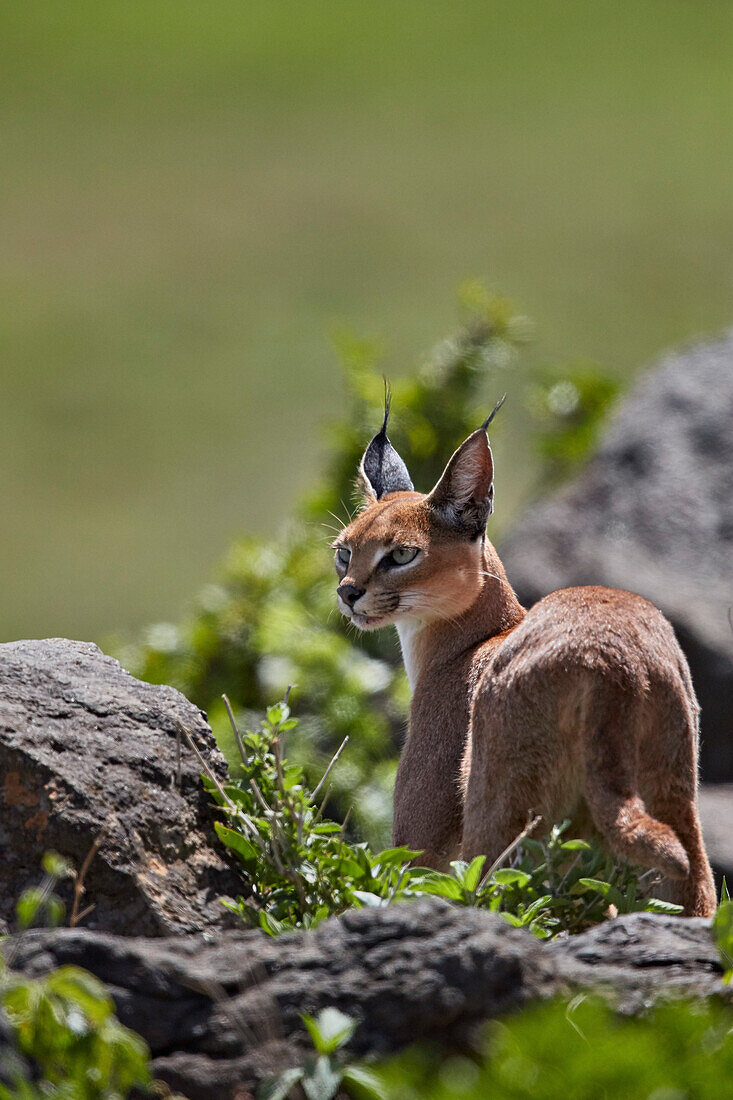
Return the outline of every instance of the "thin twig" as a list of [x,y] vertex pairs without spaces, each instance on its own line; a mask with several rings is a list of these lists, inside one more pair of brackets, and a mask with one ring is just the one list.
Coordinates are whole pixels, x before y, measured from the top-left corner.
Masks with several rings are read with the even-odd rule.
[[272,831],[271,840],[271,849],[278,873],[291,882],[296,889],[304,911],[310,911],[311,907],[307,901],[300,877],[297,872],[290,868],[285,867],[278,840],[285,844],[286,840],[280,828],[276,814],[266,801],[256,781],[251,777],[250,785],[269,819]]
[[266,814],[272,814],[274,809],[267,803],[255,779],[250,777],[249,783],[257,799],[260,803]]
[[317,795],[347,744],[349,740],[348,734],[344,739],[340,746],[333,756],[320,781],[317,785],[311,797],[314,802],[317,796]]
[[353,808],[352,804],[348,809],[341,826],[339,842],[339,847],[337,853],[337,862],[340,861],[341,855],[343,848],[346,827]]
[[492,864],[481,880],[476,892],[478,893],[486,884],[491,877],[501,866],[511,853],[521,844],[522,840],[530,834],[542,819],[542,815],[537,815],[530,819],[525,827],[504,850]]
[[400,873],[397,882],[391,891],[388,897],[385,901],[385,904],[388,905],[392,903],[402,885],[403,882],[408,872],[406,867]]
[[279,735],[273,739],[272,743],[273,751],[275,758],[277,782],[278,788],[282,795],[287,798],[284,782],[284,778],[282,766],[282,755]]
[[[273,808],[269,806],[254,778],[250,778],[250,784],[267,817],[270,822],[272,832],[273,852],[277,849],[278,840],[284,846],[286,842],[286,838],[283,833],[277,818],[277,814]],[[277,869],[287,877],[289,877],[282,864]]]
[[236,807],[224,790],[220,782],[210,767],[197,746],[190,731],[177,717],[173,719],[184,735],[190,746],[194,752],[204,772],[214,785],[223,801],[230,810],[235,811]]
[[86,906],[81,913],[78,908],[85,891],[84,881],[92,861],[102,843],[106,822],[93,842],[79,870],[75,875],[73,904],[69,922],[70,929],[76,927],[80,920],[94,908],[94,904]]
[[333,786],[329,785],[323,798],[320,806],[316,812],[312,820],[312,825],[317,825],[322,816]]
[[349,819],[353,810],[353,804],[348,809],[342,823],[341,830],[342,838],[345,834],[345,833]]
[[246,767],[248,763],[248,759],[241,735],[235,720],[231,705],[227,695],[222,693],[222,697],[227,713],[244,766]]
[[581,858],[581,854],[579,852],[572,861],[560,881],[555,892],[559,894],[571,873],[577,865]]

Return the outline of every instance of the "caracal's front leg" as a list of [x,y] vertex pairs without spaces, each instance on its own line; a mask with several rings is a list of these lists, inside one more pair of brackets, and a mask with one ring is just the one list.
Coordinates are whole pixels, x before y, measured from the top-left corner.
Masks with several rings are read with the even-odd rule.
[[395,784],[393,837],[395,846],[403,845],[423,853],[413,860],[417,865],[430,867],[439,870],[447,870],[451,860],[458,858],[462,828],[462,810],[457,762],[446,771],[446,761],[438,756],[430,757],[408,739],[400,760]]

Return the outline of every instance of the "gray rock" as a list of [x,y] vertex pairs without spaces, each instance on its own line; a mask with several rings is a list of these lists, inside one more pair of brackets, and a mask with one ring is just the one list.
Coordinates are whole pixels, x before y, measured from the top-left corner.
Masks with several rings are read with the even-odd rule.
[[530,604],[554,589],[575,585],[606,584],[641,593],[660,607],[671,620],[689,660],[702,711],[701,761],[703,778],[711,782],[733,782],[733,738],[730,733],[733,702],[733,330],[718,338],[671,354],[642,378],[612,419],[597,453],[575,482],[529,509],[500,547],[509,576],[523,602]]
[[77,930],[35,931],[6,941],[2,951],[13,954],[15,967],[34,975],[64,963],[83,965],[109,984],[122,1020],[145,1036],[153,1053],[155,1075],[193,1100],[234,1100],[247,1095],[263,1078],[298,1062],[308,1046],[301,1018],[332,1004],[361,1021],[349,1045],[353,1054],[384,1053],[421,1038],[453,1044],[463,1041],[478,1022],[539,998],[582,990],[606,991],[624,1011],[636,1011],[667,994],[732,997],[732,990],[721,983],[721,970],[706,920],[644,915],[619,918],[578,937],[545,944],[489,913],[451,907],[436,898],[408,904],[350,912],[326,922],[315,931],[270,939],[258,931],[224,932],[207,944],[200,936],[163,939],[124,938]]
[[733,894],[733,784],[708,784],[701,787],[699,794],[699,806],[705,841],[709,858],[714,871],[719,880],[725,876],[729,891]]
[[[83,923],[89,928],[148,936],[205,930],[232,923],[217,898],[243,890],[241,877],[230,867],[213,831],[213,817],[193,753],[184,746],[181,759],[181,785],[177,789],[177,718],[191,728],[213,767],[223,770],[224,765],[202,713],[174,689],[140,683],[91,643],[55,639],[0,644],[0,771],[2,815],[0,822],[0,872],[3,884],[0,917],[11,922],[15,900],[27,886],[39,884],[42,854],[52,848],[80,867],[100,831],[104,837],[87,873],[85,902],[95,906]],[[62,888],[70,902],[70,883]]]

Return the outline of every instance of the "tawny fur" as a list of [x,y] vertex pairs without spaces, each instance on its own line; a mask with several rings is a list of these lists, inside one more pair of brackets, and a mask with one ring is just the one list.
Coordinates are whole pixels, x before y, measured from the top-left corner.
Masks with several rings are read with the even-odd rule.
[[[340,535],[335,545],[350,551],[349,565],[339,565],[342,593],[351,585],[364,593],[350,606],[340,598],[339,607],[363,630],[396,623],[401,636],[413,693],[409,730],[398,768],[394,806],[394,843],[422,851],[419,863],[444,870],[451,859],[486,854],[492,862],[524,827],[532,810],[548,825],[570,817],[579,832],[590,826],[617,857],[662,873],[662,896],[683,906],[686,915],[709,916],[716,907],[714,885],[701,834],[697,805],[698,708],[687,663],[668,621],[652,604],[634,593],[601,587],[579,587],[554,592],[527,611],[520,606],[493,545],[482,535],[468,537],[454,519],[470,500],[466,485],[473,480],[477,498],[492,492],[493,466],[485,433],[477,432],[462,446],[433,493],[400,492],[368,497],[366,507]],[[417,560],[401,568],[383,569],[379,558],[396,546],[419,549]]]

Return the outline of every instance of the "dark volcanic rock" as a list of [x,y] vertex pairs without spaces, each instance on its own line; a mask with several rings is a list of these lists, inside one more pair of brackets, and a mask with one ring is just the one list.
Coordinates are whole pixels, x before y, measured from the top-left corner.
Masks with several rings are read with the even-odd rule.
[[701,787],[699,794],[700,815],[708,854],[712,867],[719,880],[725,876],[730,892],[733,892],[733,784],[708,784]]
[[307,1046],[301,1016],[332,1004],[362,1021],[349,1045],[354,1054],[388,1052],[420,1038],[459,1043],[477,1022],[538,998],[581,990],[606,990],[627,1012],[642,1008],[666,993],[731,996],[710,939],[710,921],[646,915],[619,918],[578,937],[545,944],[489,913],[451,907],[435,898],[413,903],[351,912],[326,922],[315,931],[269,939],[259,932],[225,932],[208,944],[198,937],[149,940],[124,938],[74,930],[32,932],[5,942],[4,954],[14,953],[14,966],[33,975],[65,963],[82,964],[109,984],[122,1020],[145,1036],[154,1054],[154,1074],[193,1100],[231,1100],[254,1088],[260,1079],[298,1062]]
[[718,339],[671,354],[641,380],[615,415],[594,458],[574,483],[528,510],[500,547],[508,575],[523,602],[531,604],[552,590],[573,585],[604,584],[641,593],[661,608],[671,620],[689,660],[702,711],[701,759],[703,779],[712,782],[733,782],[733,739],[730,722],[733,709],[733,331]]
[[85,902],[95,906],[83,922],[88,928],[151,936],[174,932],[199,931],[231,922],[217,897],[242,891],[241,879],[228,865],[214,834],[209,800],[202,787],[198,766],[188,746],[181,750],[181,790],[175,787],[177,764],[177,718],[193,730],[203,752],[217,769],[224,766],[202,714],[177,691],[137,681],[93,644],[57,639],[0,644],[0,804],[0,872],[3,888],[0,900],[0,917],[11,920],[15,900],[26,886],[38,884],[43,851],[55,848],[79,869],[95,838],[102,832],[102,843],[87,873]]

